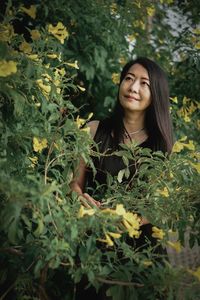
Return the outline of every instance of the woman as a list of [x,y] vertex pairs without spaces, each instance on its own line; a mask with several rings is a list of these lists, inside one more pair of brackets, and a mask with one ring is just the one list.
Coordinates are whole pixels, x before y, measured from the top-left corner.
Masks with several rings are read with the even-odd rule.
[[[139,58],[129,62],[125,65],[121,73],[118,95],[116,106],[111,118],[101,121],[92,121],[88,124],[92,136],[99,145],[100,152],[103,153],[108,149],[117,150],[121,142],[127,144],[134,141],[142,147],[149,148],[154,151],[160,150],[165,153],[170,153],[173,145],[172,134],[172,129],[169,111],[169,93],[168,84],[164,71],[154,62],[147,58]],[[85,192],[85,184],[88,180],[87,187],[94,184],[96,180],[100,184],[106,184],[106,172],[114,176],[124,167],[122,162],[116,157],[109,156],[99,160],[93,160],[97,169],[97,173],[95,180],[92,180],[91,172],[88,172],[84,162],[82,161],[77,172],[78,176],[72,181],[71,188],[85,199],[84,204],[89,205],[101,206],[101,202],[95,199]],[[143,225],[147,221],[143,219]]]
[[[118,156],[112,155],[112,152],[120,148],[120,143],[128,144],[134,140],[140,147],[149,148],[154,151],[160,150],[165,153],[170,153],[172,148],[172,130],[169,112],[169,96],[168,83],[164,72],[156,63],[147,58],[139,58],[129,62],[125,65],[121,73],[117,102],[115,109],[111,117],[103,121],[93,121],[88,124],[91,134],[95,141],[99,146],[100,153],[108,153],[111,155],[102,156],[100,160],[93,158],[97,172],[94,178],[91,170],[87,169],[83,160],[79,166],[78,175],[73,181],[71,185],[72,189],[82,196],[83,202],[85,206],[94,205],[101,208],[101,201],[90,194],[85,192],[92,188],[93,191],[100,185],[106,187],[106,179],[107,173],[116,176],[120,170],[124,168],[123,160]],[[145,238],[148,237],[152,246],[156,244],[156,239],[152,238],[152,226],[145,217],[141,217],[141,234],[134,247],[145,247]],[[90,296],[94,296],[98,299],[105,299],[103,295],[98,294],[98,298],[96,297],[95,290],[89,289],[84,296],[82,286],[80,285],[77,292],[77,299],[82,295],[80,299],[84,299]],[[130,177],[134,174],[135,170],[130,166]],[[156,251],[160,253],[162,250],[159,246]]]

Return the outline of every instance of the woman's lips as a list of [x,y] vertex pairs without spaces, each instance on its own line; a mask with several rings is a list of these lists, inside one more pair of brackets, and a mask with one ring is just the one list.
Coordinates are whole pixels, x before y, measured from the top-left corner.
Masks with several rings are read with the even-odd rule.
[[130,101],[135,101],[133,100],[137,101],[141,101],[140,100],[132,96],[126,95],[125,94],[125,98],[129,100]]

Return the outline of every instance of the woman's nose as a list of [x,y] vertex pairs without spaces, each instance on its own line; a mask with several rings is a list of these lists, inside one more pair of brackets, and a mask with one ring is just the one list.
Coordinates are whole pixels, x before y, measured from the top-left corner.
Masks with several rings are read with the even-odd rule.
[[136,80],[134,81],[130,84],[129,90],[130,88],[131,92],[135,92],[138,93],[139,91],[139,82]]

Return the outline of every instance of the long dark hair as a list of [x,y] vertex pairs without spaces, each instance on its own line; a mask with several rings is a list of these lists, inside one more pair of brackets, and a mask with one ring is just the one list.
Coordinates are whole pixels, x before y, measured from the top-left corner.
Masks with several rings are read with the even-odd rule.
[[[150,105],[147,109],[145,117],[145,126],[147,130],[150,142],[154,151],[160,150],[164,152],[170,153],[173,145],[172,128],[171,120],[169,110],[169,91],[168,82],[165,74],[163,70],[153,61],[144,57],[140,57],[136,59],[129,61],[124,67],[121,73],[120,82],[119,87],[126,75],[131,66],[137,63],[143,66],[147,71],[149,76],[151,97],[152,100]],[[112,115],[110,119],[110,124],[113,132],[114,140],[116,145],[123,141],[123,138],[125,130],[123,122],[124,112],[123,108],[120,103],[119,98],[119,91],[116,105]]]

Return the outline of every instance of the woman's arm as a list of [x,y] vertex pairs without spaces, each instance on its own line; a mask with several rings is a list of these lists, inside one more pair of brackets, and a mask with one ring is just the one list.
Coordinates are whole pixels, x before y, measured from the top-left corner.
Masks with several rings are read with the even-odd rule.
[[[81,196],[80,199],[85,206],[88,206],[87,203],[98,207],[100,206],[100,202],[92,198],[89,194],[85,193],[84,192],[85,181],[86,171],[86,165],[83,159],[82,160],[81,158],[80,163],[75,173],[76,173],[70,185],[71,189]],[[99,121],[92,121],[87,124],[87,125],[90,129],[90,133],[92,137],[93,138],[94,138],[97,128],[99,124]]]

